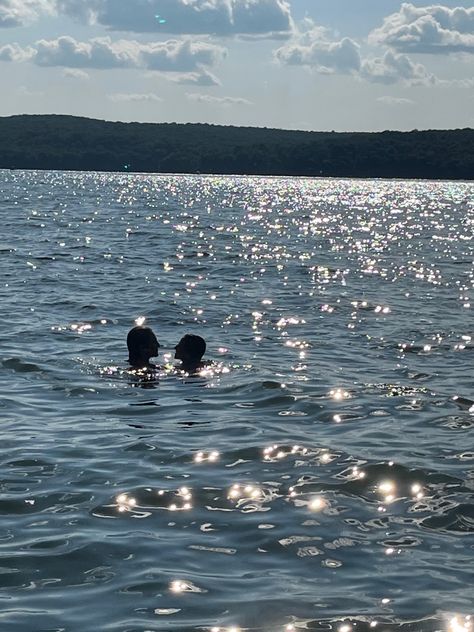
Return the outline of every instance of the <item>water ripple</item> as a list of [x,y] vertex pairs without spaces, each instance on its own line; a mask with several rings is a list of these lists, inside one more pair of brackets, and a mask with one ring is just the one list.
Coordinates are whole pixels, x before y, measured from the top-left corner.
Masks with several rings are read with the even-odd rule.
[[[473,406],[472,377],[467,369],[474,346],[470,315],[474,280],[472,265],[473,185],[465,183],[0,171],[0,191],[4,213],[1,259],[3,328],[0,374],[3,437],[0,480],[2,628],[13,632],[29,630],[142,632],[146,630],[292,632],[299,630],[438,632],[468,632],[472,627],[471,563],[474,532]],[[127,372],[125,333],[142,316],[160,338],[159,368],[150,380],[138,379]],[[203,375],[191,378],[171,368],[175,343],[188,331],[205,335],[213,367]]]

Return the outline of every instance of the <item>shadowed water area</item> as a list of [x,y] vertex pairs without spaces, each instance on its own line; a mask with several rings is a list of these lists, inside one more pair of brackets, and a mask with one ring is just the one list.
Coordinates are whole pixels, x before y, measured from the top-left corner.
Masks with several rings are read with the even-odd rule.
[[[0,398],[2,445],[0,456],[0,629],[11,632],[144,631],[291,632],[296,630],[467,632],[473,615],[474,494],[473,269],[474,184],[460,183],[1,171],[0,180],[2,234],[0,238],[1,302]],[[187,331],[205,336],[214,366],[196,378],[161,368],[153,379],[141,381],[127,373],[126,333],[143,316],[162,344],[157,364],[173,364],[173,347]]]

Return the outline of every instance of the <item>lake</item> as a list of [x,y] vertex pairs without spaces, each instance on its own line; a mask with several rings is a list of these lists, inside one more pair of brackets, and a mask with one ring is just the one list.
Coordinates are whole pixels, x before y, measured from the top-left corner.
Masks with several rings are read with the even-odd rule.
[[[467,632],[474,614],[472,565],[474,545],[474,387],[473,383],[474,183],[448,182],[0,171],[2,234],[0,240],[2,333],[0,368],[2,442],[0,478],[0,628],[9,632],[110,631],[292,632],[301,630]],[[127,372],[126,334],[139,321],[153,328],[161,345],[156,379],[139,381]],[[171,369],[175,344],[187,332],[203,335],[213,365],[200,376],[187,376]]]

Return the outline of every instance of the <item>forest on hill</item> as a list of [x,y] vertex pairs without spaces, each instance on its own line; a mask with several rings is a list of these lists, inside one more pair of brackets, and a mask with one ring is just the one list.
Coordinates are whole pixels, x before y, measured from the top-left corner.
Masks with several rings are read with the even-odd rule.
[[408,132],[347,133],[294,131],[260,128],[221,126],[205,124],[157,124],[112,122],[62,115],[20,115],[0,118],[0,168],[12,169],[74,170],[176,173],[229,174],[446,179],[474,179],[474,129],[412,131]]

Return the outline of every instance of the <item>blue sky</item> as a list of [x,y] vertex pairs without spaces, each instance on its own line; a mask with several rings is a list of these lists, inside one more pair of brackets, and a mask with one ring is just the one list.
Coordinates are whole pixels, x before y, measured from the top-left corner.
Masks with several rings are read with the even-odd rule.
[[386,0],[0,0],[0,66],[2,93],[0,116],[22,113],[62,113],[112,120],[159,122],[200,122],[298,129],[345,131],[474,127],[474,4],[447,0],[440,4]]

